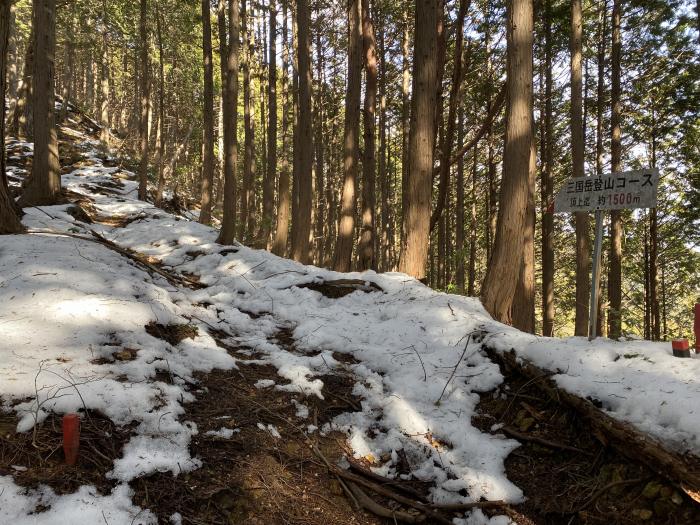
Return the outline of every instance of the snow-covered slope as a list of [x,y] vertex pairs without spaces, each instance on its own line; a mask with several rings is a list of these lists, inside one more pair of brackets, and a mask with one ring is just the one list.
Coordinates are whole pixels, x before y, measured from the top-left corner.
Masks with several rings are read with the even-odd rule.
[[[90,235],[90,229],[123,247],[157,260],[173,272],[197,275],[203,289],[180,288],[152,276],[111,250],[87,240],[40,234],[1,238],[0,253],[0,393],[4,405],[21,415],[20,429],[27,430],[49,410],[61,413],[86,407],[100,411],[119,424],[137,420],[138,428],[110,475],[123,483],[108,502],[97,495],[80,499],[86,507],[105,504],[111,523],[129,523],[119,517],[141,509],[130,508],[128,481],[150,472],[196,468],[199,462],[188,454],[188,443],[196,428],[179,418],[192,394],[186,386],[195,371],[235,367],[235,359],[217,347],[207,331],[214,326],[276,368],[281,379],[275,388],[321,397],[321,375],[347,368],[333,354],[350,354],[358,363],[349,365],[356,377],[355,393],[363,399],[361,412],[338,415],[331,428],[347,432],[349,444],[358,458],[394,458],[376,468],[382,475],[396,475],[397,450],[405,450],[416,477],[436,482],[432,497],[437,502],[470,502],[485,498],[520,502],[523,493],[505,477],[504,459],[519,443],[500,435],[483,434],[470,424],[481,393],[494,389],[503,380],[497,366],[489,360],[471,336],[477,333],[493,348],[515,351],[542,367],[558,372],[553,379],[572,393],[599,400],[610,414],[633,424],[679,450],[700,451],[700,360],[673,359],[669,346],[651,343],[546,339],[525,334],[493,321],[476,299],[435,292],[404,274],[340,274],[297,263],[239,245],[228,247],[215,244],[216,231],[136,200],[137,184],[103,165],[90,140],[85,140],[86,166],[63,177],[63,186],[92,200],[98,215],[125,218],[123,227],[81,223],[60,206],[28,210],[23,222],[33,230]],[[40,496],[22,494],[8,476],[0,478],[0,521],[20,519]],[[301,285],[352,277],[373,282],[383,290],[330,298]],[[196,324],[199,334],[174,346],[146,334],[145,324]],[[101,364],[97,359],[124,347],[137,349],[136,360]],[[278,342],[280,328],[292,330],[294,347]],[[172,374],[173,385],[155,380],[158,370]],[[469,523],[488,522],[479,510]],[[137,518],[146,524],[153,517],[143,511]],[[37,403],[35,380],[51,389],[40,390]],[[60,387],[62,396],[50,400],[50,393]],[[80,396],[68,385],[79,382]],[[42,498],[57,498],[46,489]]]

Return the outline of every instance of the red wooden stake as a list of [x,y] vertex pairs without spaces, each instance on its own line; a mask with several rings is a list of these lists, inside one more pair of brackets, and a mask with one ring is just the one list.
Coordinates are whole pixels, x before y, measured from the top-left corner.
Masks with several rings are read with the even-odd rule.
[[80,434],[80,420],[78,415],[74,413],[64,415],[62,422],[63,438],[63,447],[65,459],[67,465],[75,465],[77,461],[79,448]]
[[695,345],[695,349],[696,353],[700,354],[700,303],[696,303],[694,310],[694,325]]

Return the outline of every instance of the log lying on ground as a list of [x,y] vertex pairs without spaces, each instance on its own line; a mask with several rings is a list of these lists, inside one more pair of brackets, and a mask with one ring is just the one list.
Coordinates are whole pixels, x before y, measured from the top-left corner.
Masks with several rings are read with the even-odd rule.
[[580,414],[591,427],[595,434],[605,445],[613,447],[616,451],[635,461],[640,461],[657,474],[673,482],[685,491],[694,500],[700,502],[700,458],[689,453],[681,454],[670,450],[659,441],[639,431],[629,424],[618,420],[599,410],[592,402],[570,393],[558,387],[550,377],[552,374],[524,360],[518,360],[514,351],[500,353],[484,344],[483,348],[491,359],[504,367],[508,371],[514,371],[531,380],[534,385],[553,399],[563,403]]
[[358,279],[337,279],[335,280],[325,280],[321,282],[313,282],[300,285],[297,287],[310,289],[318,292],[329,298],[339,298],[357,291],[362,291],[367,293],[372,292],[382,292],[383,290],[374,282]]

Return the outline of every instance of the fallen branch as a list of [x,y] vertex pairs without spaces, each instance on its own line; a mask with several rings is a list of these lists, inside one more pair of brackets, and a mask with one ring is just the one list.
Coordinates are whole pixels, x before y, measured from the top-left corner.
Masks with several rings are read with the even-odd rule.
[[642,462],[654,472],[681,487],[691,497],[700,490],[700,458],[690,453],[682,455],[667,449],[663,443],[639,431],[629,424],[618,420],[601,411],[591,402],[559,388],[551,379],[542,377],[551,373],[523,360],[518,361],[514,352],[499,352],[485,345],[483,347],[490,359],[500,364],[507,370],[513,371],[533,380],[533,384],[552,399],[563,403],[578,413],[591,427],[595,434],[604,436],[607,444],[623,455],[633,460]]
[[449,504],[430,504],[429,506],[434,509],[449,512],[462,512],[475,509],[508,508],[509,506],[507,503],[501,500],[493,500],[489,501],[483,501],[467,503]]
[[61,232],[52,230],[34,229],[27,232],[29,234],[50,235],[68,237],[97,243],[130,259],[142,267],[151,274],[155,273],[165,278],[171,284],[178,286],[185,286],[194,289],[201,289],[207,286],[184,276],[177,275],[162,269],[146,261],[144,257],[139,254],[123,248],[94,231],[90,230],[92,237],[84,235],[67,232]]
[[414,515],[399,511],[390,510],[376,502],[365,493],[362,489],[350,481],[348,485],[354,496],[362,508],[380,517],[388,518],[406,523],[423,523],[426,518],[422,515]]
[[391,486],[401,491],[406,493],[423,502],[427,502],[424,496],[417,490],[412,487],[394,479],[388,478],[375,473],[361,466],[359,462],[350,456],[346,456],[346,459],[350,465],[351,469],[358,473],[379,483]]
[[465,346],[461,355],[457,363],[453,369],[451,374],[441,393],[439,397],[434,404],[439,407],[442,398],[448,386],[455,374],[457,369],[462,361],[467,350],[470,341],[472,336],[471,332],[467,338]]
[[438,523],[451,524],[452,522],[431,509],[429,506],[399,494],[389,489],[350,472],[341,469],[335,466],[331,466],[331,472],[347,481],[355,483],[364,487],[374,492],[379,495],[392,499],[402,504],[420,511],[428,517]]
[[586,455],[593,455],[592,453],[572,446],[548,440],[543,438],[522,433],[515,430],[509,427],[502,427],[500,430],[507,435],[518,440],[532,442],[550,448],[559,449]]

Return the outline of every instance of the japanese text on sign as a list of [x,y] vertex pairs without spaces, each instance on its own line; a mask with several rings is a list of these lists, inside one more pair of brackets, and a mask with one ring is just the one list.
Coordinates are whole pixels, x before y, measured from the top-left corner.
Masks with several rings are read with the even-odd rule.
[[597,177],[590,177],[574,178],[567,180],[556,196],[554,203],[556,212],[566,212],[627,209],[638,208],[651,208],[656,206],[656,199],[659,175],[658,169],[649,169],[615,173]]

